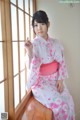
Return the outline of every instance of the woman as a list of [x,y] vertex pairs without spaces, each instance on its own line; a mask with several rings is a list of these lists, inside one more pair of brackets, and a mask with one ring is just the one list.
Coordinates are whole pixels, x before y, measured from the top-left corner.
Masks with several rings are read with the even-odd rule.
[[75,120],[74,105],[73,100],[64,82],[65,79],[68,78],[68,75],[66,66],[64,58],[64,51],[63,47],[59,42],[59,41],[48,36],[48,29],[50,25],[50,23],[47,15],[46,12],[39,10],[33,14],[32,24],[34,32],[36,36],[31,44],[31,42],[29,40],[29,38],[25,44],[25,47],[27,51],[27,55],[26,57],[29,63],[28,66],[29,64],[28,82],[26,88],[28,91],[31,87],[34,98],[48,108],[50,108],[53,112],[55,120]]

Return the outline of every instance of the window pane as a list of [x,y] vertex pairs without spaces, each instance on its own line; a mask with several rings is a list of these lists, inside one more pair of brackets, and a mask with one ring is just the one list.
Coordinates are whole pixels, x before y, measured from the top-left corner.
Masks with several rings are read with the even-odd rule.
[[18,0],[18,8],[19,6],[22,10],[23,8],[23,0]]
[[1,83],[0,86],[0,113],[3,112],[5,112],[5,108],[4,95],[4,83]]
[[33,16],[33,0],[30,0],[30,15]]
[[29,5],[28,0],[25,0],[25,10],[28,14],[29,12]]
[[13,65],[14,71],[14,75],[18,73],[18,43],[16,42],[14,42],[12,43],[13,47]]
[[24,97],[25,93],[25,71],[21,73],[21,99]]
[[25,67],[25,63],[24,50],[24,42],[21,42],[20,45],[20,70],[24,69]]
[[12,25],[11,23],[12,27],[12,40],[17,40],[17,23],[16,10],[16,6],[15,8],[12,4],[11,6],[11,19]]
[[16,0],[10,0],[12,3],[16,4]]
[[3,66],[3,56],[2,47],[2,43],[0,41],[0,81],[4,79]]
[[26,39],[28,37],[29,39],[29,16],[27,14],[25,18],[26,18],[25,22],[26,20]]
[[16,76],[14,79],[14,99],[15,109],[16,107],[19,103],[19,76]]
[[20,9],[19,11],[19,38],[20,40],[24,40],[24,22],[23,17],[23,13]]

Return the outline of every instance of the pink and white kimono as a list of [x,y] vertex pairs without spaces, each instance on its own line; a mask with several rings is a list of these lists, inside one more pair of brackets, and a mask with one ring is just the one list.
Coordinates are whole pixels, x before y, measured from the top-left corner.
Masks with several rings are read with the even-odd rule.
[[[36,35],[36,39],[35,37],[32,43],[33,45],[33,57],[31,61],[30,68],[28,75],[28,81],[26,87],[27,91],[30,87],[31,88],[35,99],[39,101],[41,103],[48,108],[49,108],[53,111],[55,120],[75,120],[74,105],[72,97],[69,92],[64,82],[65,79],[69,77],[68,76],[66,65],[65,63],[63,51],[64,51],[63,46],[56,40],[49,37],[48,37],[47,41],[42,38],[43,37],[37,36]],[[54,71],[53,73],[44,75],[40,74],[40,69],[42,64],[46,64],[44,65],[54,62],[52,61],[56,61],[58,64],[59,66],[55,73]],[[64,85],[64,89],[62,93],[59,93],[56,86],[56,81],[58,80],[63,80]],[[26,58],[27,60],[29,59],[27,58]]]

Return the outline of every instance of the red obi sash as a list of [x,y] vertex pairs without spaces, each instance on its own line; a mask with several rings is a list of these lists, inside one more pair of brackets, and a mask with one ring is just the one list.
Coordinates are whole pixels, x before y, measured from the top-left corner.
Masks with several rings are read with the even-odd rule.
[[40,67],[40,73],[39,74],[44,76],[53,74],[53,73],[57,72],[59,64],[57,61],[53,61],[53,62],[46,64],[42,64]]

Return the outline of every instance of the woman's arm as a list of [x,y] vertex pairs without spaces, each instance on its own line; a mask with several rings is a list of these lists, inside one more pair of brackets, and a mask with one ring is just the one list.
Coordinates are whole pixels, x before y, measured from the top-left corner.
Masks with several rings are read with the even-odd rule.
[[60,43],[61,54],[62,52],[61,56],[62,54],[62,60],[59,64],[58,77],[57,84],[57,88],[59,92],[62,92],[64,88],[63,81],[68,78],[67,66],[66,65],[64,55],[64,49],[62,45]]
[[35,85],[37,80],[40,67],[41,61],[39,54],[38,47],[37,43],[36,42],[35,40],[32,44],[29,40],[29,42],[26,43],[28,43],[27,46],[27,53],[26,57],[27,61],[27,66],[29,69],[28,70],[27,81],[28,79],[26,86],[27,91],[33,86]]
[[32,44],[28,38],[27,39],[27,40],[24,45],[26,50],[26,56],[28,59],[28,61],[27,68],[30,69],[30,64],[33,56],[33,52],[31,51],[33,51],[33,47]]

